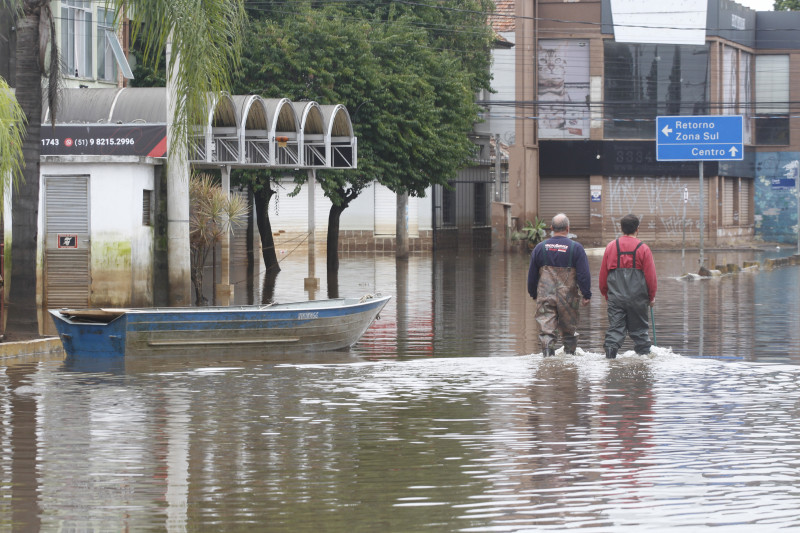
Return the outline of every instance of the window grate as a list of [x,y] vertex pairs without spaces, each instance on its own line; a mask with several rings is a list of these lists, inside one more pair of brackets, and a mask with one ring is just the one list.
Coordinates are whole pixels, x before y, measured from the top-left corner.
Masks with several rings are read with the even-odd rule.
[[142,215],[142,224],[145,226],[152,226],[152,190],[143,190]]

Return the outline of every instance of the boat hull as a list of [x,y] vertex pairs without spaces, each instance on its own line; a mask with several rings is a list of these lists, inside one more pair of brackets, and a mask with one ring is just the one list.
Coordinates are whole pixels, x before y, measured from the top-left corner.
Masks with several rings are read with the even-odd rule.
[[354,345],[377,317],[390,298],[390,296],[355,299],[337,299],[262,306],[182,308],[99,310],[93,315],[87,310],[49,310],[68,357],[124,357],[216,355],[223,356],[288,354],[338,350]]

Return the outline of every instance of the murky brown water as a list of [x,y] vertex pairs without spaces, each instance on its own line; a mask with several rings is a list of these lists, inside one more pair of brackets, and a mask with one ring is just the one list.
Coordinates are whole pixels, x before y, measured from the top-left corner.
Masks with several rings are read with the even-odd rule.
[[[611,362],[600,355],[606,310],[598,294],[582,317],[581,355],[541,360],[526,282],[527,257],[413,257],[396,268],[394,258],[344,258],[339,280],[340,295],[380,291],[397,295],[359,345],[348,352],[270,361],[131,361],[111,371],[52,362],[9,366],[0,380],[0,529],[17,531],[528,531],[588,528],[605,531],[696,530],[717,526],[726,532],[799,528],[800,478],[800,348],[800,267],[690,282],[676,280],[697,258],[657,252],[661,286],[655,311],[659,349],[647,359],[628,353]],[[286,261],[274,287],[258,287],[280,302],[308,298],[302,287],[308,265]],[[709,260],[713,265],[750,259],[751,251]],[[318,298],[327,292],[324,276]],[[599,257],[590,258],[596,274]]]

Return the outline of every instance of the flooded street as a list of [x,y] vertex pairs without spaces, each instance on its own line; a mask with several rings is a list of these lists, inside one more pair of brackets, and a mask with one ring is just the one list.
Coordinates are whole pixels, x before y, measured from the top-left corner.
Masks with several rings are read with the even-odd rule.
[[[693,281],[678,280],[686,271],[697,272],[697,255],[656,251],[659,290],[654,311],[658,347],[650,357],[637,357],[628,343],[611,362],[602,355],[606,308],[596,284],[601,256],[590,255],[594,295],[590,306],[582,310],[578,355],[541,359],[532,302],[526,291],[527,255],[414,256],[399,263],[392,257],[343,256],[337,291],[342,297],[381,292],[395,296],[359,344],[347,352],[268,360],[132,360],[113,368],[52,361],[8,366],[0,384],[1,483],[0,529],[11,531],[468,531],[501,532],[589,528],[599,531],[693,531],[716,526],[727,532],[800,528],[800,266]],[[262,280],[248,297],[244,280],[236,285],[237,303],[309,299],[303,283],[310,270],[304,258],[288,257],[275,281]],[[707,253],[708,265],[735,263],[793,253],[793,251]],[[328,286],[323,265],[317,265],[321,288],[312,296],[322,299],[337,288]]]

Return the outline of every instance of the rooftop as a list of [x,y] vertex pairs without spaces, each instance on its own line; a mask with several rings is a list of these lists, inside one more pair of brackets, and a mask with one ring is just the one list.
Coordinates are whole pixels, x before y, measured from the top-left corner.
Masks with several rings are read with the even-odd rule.
[[494,31],[498,33],[515,31],[515,0],[495,0],[495,12],[489,19],[491,25]]

